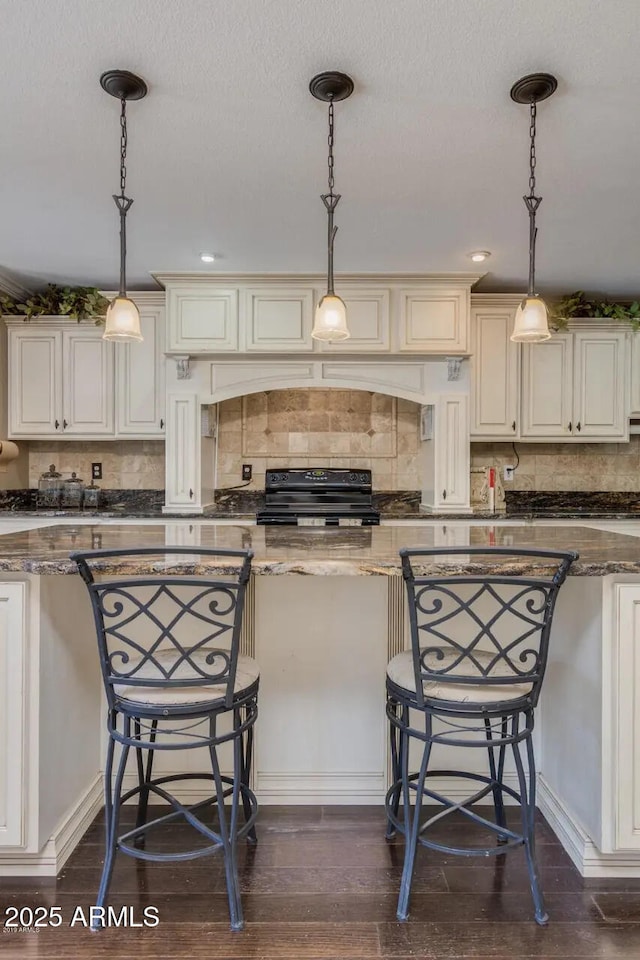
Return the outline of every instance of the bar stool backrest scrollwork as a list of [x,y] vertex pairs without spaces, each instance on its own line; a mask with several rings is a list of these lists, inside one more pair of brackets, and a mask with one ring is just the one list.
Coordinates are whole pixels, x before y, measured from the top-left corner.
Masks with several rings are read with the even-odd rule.
[[[500,702],[500,687],[518,685],[529,705],[534,707],[539,696],[547,660],[550,630],[557,594],[577,553],[496,547],[451,547],[444,549],[402,549],[400,553],[408,600],[417,706],[423,707],[430,687],[437,686],[439,700],[443,706],[447,699],[447,684],[457,687],[456,695],[451,697],[459,711],[464,706],[458,694],[462,685],[491,687],[490,701]],[[455,555],[464,555],[464,573],[457,573]],[[477,698],[472,698],[469,708],[477,711]],[[520,570],[535,571],[524,576]]]
[[[147,687],[174,691],[179,702],[180,691],[201,686],[218,690],[228,709],[232,707],[245,593],[251,569],[252,551],[172,547],[129,550],[103,550],[72,554],[90,594],[96,626],[101,666],[109,707],[114,709],[119,690],[136,691],[140,697]],[[154,555],[154,575],[135,575],[136,565],[147,564]],[[124,573],[111,576],[100,573],[115,567]]]

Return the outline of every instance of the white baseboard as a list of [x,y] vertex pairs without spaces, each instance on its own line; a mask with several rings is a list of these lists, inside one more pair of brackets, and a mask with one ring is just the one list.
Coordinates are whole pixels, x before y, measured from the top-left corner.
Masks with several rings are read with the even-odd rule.
[[257,771],[255,788],[259,803],[266,805],[286,804],[291,805],[319,804],[332,805],[375,805],[383,803],[386,791],[386,778],[382,771],[355,773],[343,772],[311,773],[274,772],[264,773]]
[[16,851],[0,853],[0,877],[54,876],[58,874],[103,805],[103,775],[98,774],[74,807],[66,813],[41,851],[37,853],[27,853]]
[[557,796],[546,782],[543,775],[538,776],[538,807],[558,837],[565,850],[583,877],[604,878],[608,877],[635,878],[640,877],[640,852],[627,851],[612,853],[602,853],[592,841],[585,830],[566,810]]

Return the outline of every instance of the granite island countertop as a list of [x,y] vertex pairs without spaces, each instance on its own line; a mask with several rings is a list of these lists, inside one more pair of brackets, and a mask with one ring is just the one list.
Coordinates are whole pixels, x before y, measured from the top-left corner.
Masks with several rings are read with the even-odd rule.
[[[510,562],[507,569],[501,559],[485,557],[474,561],[446,554],[447,524],[432,526],[314,528],[225,525],[212,522],[193,530],[199,541],[192,547],[250,549],[254,551],[253,570],[256,575],[399,575],[401,571],[398,553],[401,547],[441,547],[444,560],[417,568],[420,573],[452,573],[459,569],[480,574],[502,572],[543,574],[545,567],[542,561],[521,560]],[[167,546],[164,525],[89,525],[81,526],[60,525],[0,535],[0,572],[39,574],[75,574],[78,568],[70,558],[72,551],[156,547],[163,553]],[[457,523],[454,533],[456,546],[498,546],[578,551],[579,557],[570,570],[573,576],[602,576],[610,574],[640,574],[640,538],[581,527],[557,528],[546,526],[468,525]],[[208,559],[201,562],[176,554],[167,561],[153,556],[126,562],[120,558],[104,561],[104,573],[137,574],[231,572],[229,561]]]

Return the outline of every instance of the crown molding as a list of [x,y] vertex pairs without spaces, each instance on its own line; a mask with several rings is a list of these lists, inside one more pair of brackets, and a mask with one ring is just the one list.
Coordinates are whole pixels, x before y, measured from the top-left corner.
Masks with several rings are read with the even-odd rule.
[[[265,286],[274,285],[286,285],[294,283],[308,283],[322,286],[326,284],[326,274],[256,273],[222,273],[206,271],[190,272],[152,272],[151,276],[162,286],[179,283],[198,285],[214,282],[231,284],[248,283]],[[394,283],[408,283],[455,284],[472,287],[484,277],[486,273],[473,273],[462,272],[433,274],[423,273],[369,273],[335,274],[335,284],[354,282],[375,284]]]
[[471,306],[518,306],[526,295],[526,293],[478,293],[471,291]]
[[[127,290],[127,296],[137,304],[150,306],[161,305],[165,305],[166,295],[164,289],[160,289],[150,291],[148,290],[141,291],[131,290]],[[108,290],[100,289],[99,291],[102,296],[109,300],[115,298],[118,294],[118,290]]]

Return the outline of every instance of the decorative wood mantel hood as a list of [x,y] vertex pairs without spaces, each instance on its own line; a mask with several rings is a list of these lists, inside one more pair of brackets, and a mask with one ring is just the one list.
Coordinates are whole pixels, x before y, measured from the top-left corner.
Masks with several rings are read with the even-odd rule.
[[158,273],[153,276],[166,290],[167,316],[167,354],[177,356],[282,354],[380,355],[467,356],[470,348],[470,294],[482,274],[345,274],[336,278],[336,290],[346,303],[351,336],[349,340],[331,344],[312,340],[311,335],[315,307],[325,292],[325,279],[322,275],[256,274],[217,274],[209,273]]
[[307,387],[338,387],[384,393],[414,401],[429,410],[422,454],[423,507],[428,511],[469,511],[469,374],[463,361],[470,353],[470,289],[480,278],[479,274],[395,275],[344,275],[336,278],[336,290],[346,303],[351,339],[332,344],[311,339],[315,306],[326,291],[324,275],[286,275],[174,274],[154,274],[166,290],[167,333],[166,354],[175,361],[167,366],[166,481],[166,510],[177,513],[202,512],[215,498],[215,438],[202,429],[201,408],[235,397],[266,390]]

